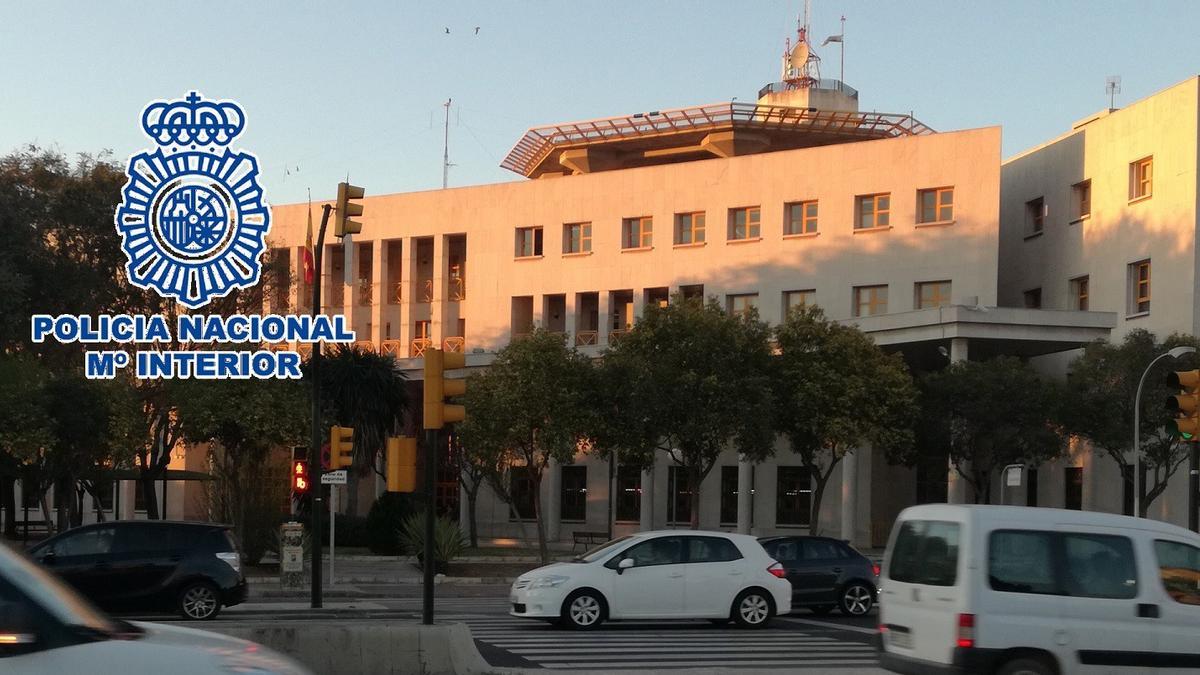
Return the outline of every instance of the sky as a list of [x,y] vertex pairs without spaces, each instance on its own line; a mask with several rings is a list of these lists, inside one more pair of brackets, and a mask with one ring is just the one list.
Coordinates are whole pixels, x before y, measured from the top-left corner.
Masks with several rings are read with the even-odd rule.
[[[617,0],[389,2],[234,1],[178,2],[73,2],[0,0],[0,156],[32,143],[71,154],[108,152],[119,161],[152,145],[139,129],[140,110],[151,99],[183,97],[189,90],[241,103],[249,120],[234,145],[259,155],[268,202],[278,204],[331,197],[346,177],[373,195],[441,187],[444,102],[450,97],[450,186],[524,179],[498,166],[513,144],[531,126],[732,100],[752,102],[760,86],[778,79],[785,38],[793,35],[803,0]],[[841,31],[839,17],[845,16],[845,81],[860,92],[860,110],[909,114],[938,131],[1001,125],[1005,158],[1069,130],[1071,123],[1107,106],[1106,76],[1122,76],[1118,108],[1200,73],[1200,0],[906,0],[813,0],[811,24],[816,43]],[[839,49],[834,44],[819,49],[823,77],[839,77]]]

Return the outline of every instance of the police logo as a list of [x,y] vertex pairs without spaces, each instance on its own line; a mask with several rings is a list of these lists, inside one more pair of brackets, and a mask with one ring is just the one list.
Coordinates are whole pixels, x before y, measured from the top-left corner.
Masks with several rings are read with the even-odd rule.
[[127,178],[115,220],[128,261],[126,268],[130,283],[175,300],[192,310],[236,289],[252,287],[260,280],[262,254],[271,218],[258,181],[258,159],[251,153],[231,150],[227,147],[244,128],[245,118],[241,107],[230,101],[205,100],[194,91],[181,100],[151,102],[143,111],[141,121],[145,133],[160,147],[130,157]]

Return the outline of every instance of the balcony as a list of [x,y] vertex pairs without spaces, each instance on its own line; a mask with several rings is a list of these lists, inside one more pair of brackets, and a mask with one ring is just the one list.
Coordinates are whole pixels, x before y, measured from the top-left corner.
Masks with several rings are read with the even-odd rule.
[[576,332],[575,341],[575,346],[593,346],[597,344],[598,338],[598,331],[594,330],[584,330]]
[[403,297],[403,282],[391,282],[388,286],[389,291],[388,296],[388,304],[401,304]]
[[302,359],[306,359],[310,358],[313,352],[313,343],[302,342],[297,344],[295,351],[300,355]]
[[352,347],[354,350],[369,353],[376,353],[375,344],[369,340],[357,340],[352,343]]
[[370,306],[373,302],[373,285],[371,281],[367,279],[359,279],[357,286],[357,304]]
[[409,357],[412,358],[420,358],[424,356],[425,352],[432,344],[432,340],[429,338],[422,337],[420,338],[415,338],[410,342]]
[[432,303],[434,295],[433,279],[415,280],[416,288],[416,302],[421,303]]
[[449,301],[464,301],[466,297],[465,288],[465,278],[460,276],[455,277],[451,277],[449,283]]
[[627,329],[614,329],[609,332],[608,340],[611,345],[616,343],[631,331]]
[[465,338],[462,336],[452,336],[444,339],[442,348],[444,352],[462,353],[465,349]]
[[392,356],[393,358],[397,358],[401,356],[403,341],[395,339],[389,339],[381,341],[379,353],[385,356]]

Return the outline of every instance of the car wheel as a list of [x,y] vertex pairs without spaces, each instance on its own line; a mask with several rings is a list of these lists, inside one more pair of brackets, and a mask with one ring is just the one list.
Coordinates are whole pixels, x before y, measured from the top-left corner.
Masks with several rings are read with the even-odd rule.
[[564,601],[561,616],[561,625],[576,630],[587,630],[595,628],[601,624],[604,619],[605,610],[603,600],[595,591],[582,590],[572,594]]
[[1053,675],[1054,669],[1040,659],[1026,657],[1022,657],[1007,662],[997,671],[998,675]]
[[848,585],[843,589],[840,598],[840,608],[842,613],[851,616],[862,616],[868,613],[874,604],[874,597],[872,589],[868,586],[862,583],[855,582]]
[[818,605],[809,607],[810,611],[814,614],[823,616],[829,614],[834,609],[834,605]]
[[180,613],[185,619],[198,620],[208,620],[213,619],[221,609],[220,597],[215,586],[208,582],[196,582],[185,586],[179,596],[178,607]]
[[748,589],[739,594],[734,601],[731,613],[734,621],[740,626],[750,628],[761,628],[768,624],[774,613],[773,604],[767,593],[758,589]]

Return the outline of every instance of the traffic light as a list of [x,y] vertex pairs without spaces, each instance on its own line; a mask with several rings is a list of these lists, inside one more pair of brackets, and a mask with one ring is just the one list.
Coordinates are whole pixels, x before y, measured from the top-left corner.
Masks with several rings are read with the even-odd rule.
[[387,491],[392,492],[415,492],[417,488],[416,466],[417,446],[416,439],[411,437],[388,437],[386,451],[386,469]]
[[1169,411],[1175,414],[1175,419],[1167,423],[1168,431],[1185,441],[1197,441],[1200,436],[1200,369],[1190,371],[1176,371],[1168,374],[1167,379],[1168,386],[1179,389],[1181,393],[1167,397],[1166,406]]
[[447,352],[434,348],[426,348],[424,355],[424,403],[423,428],[429,430],[440,429],[447,423],[465,420],[465,408],[461,405],[447,404],[444,399],[465,394],[467,382],[463,379],[445,379],[445,371],[459,369],[465,367],[465,355],[460,352]]
[[353,450],[353,441],[354,429],[345,427],[332,426],[330,436],[330,470],[333,471],[348,467],[352,464]]
[[297,495],[303,495],[309,490],[309,479],[307,462],[300,460],[293,460],[292,464],[291,479],[291,488],[293,493]]
[[363,199],[365,192],[362,187],[354,186],[342,181],[338,186],[337,201],[335,211],[335,234],[338,238],[342,238],[349,234],[356,234],[360,232],[362,227],[361,222],[351,220],[352,217],[361,216],[363,212],[363,206],[350,200]]

